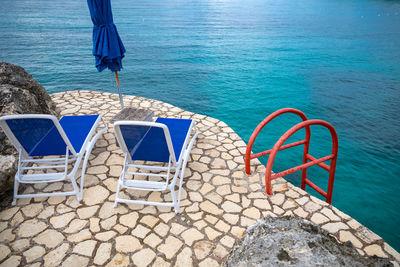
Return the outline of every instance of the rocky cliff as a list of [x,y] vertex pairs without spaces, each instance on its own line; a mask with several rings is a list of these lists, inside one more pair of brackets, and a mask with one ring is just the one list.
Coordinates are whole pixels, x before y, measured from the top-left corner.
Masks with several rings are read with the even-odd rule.
[[[52,114],[58,116],[59,112],[56,108],[55,102],[53,102],[43,86],[21,67],[5,62],[0,62],[0,116],[14,114],[26,114],[31,113]],[[18,156],[16,151],[2,130],[0,128],[0,192],[6,191],[11,187],[14,175],[16,171],[17,157]]]

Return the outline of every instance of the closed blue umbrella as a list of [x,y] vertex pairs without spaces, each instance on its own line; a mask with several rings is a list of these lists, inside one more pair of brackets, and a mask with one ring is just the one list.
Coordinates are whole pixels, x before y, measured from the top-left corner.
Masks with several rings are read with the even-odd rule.
[[94,25],[93,28],[93,55],[95,56],[96,68],[100,72],[107,68],[115,73],[118,90],[121,106],[123,109],[123,104],[118,74],[122,67],[122,59],[126,50],[120,38],[113,20],[111,5],[110,0],[87,0],[88,5],[92,21]]

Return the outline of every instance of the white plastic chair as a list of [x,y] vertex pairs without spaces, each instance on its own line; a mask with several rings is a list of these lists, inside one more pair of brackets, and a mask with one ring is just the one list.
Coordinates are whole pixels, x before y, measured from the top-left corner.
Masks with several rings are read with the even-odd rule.
[[[114,126],[116,138],[125,156],[124,166],[118,182],[114,206],[115,208],[118,202],[134,204],[142,204],[174,207],[175,213],[179,212],[182,185],[184,173],[190,152],[198,134],[193,120],[168,118],[158,118],[156,122],[136,121],[118,121],[114,123]],[[143,200],[136,200],[119,198],[120,188],[122,187],[127,189],[151,191],[158,191],[171,190],[172,202],[154,202]],[[147,164],[138,165],[133,162],[137,160],[148,162],[159,162],[169,164],[166,167]],[[132,175],[147,176],[149,180],[127,179],[126,175]],[[175,195],[175,186],[179,175],[180,180],[178,187],[178,196]],[[149,177],[157,177],[163,181],[151,181]],[[129,167],[134,167],[139,171],[132,172],[128,171]],[[152,171],[154,172],[143,172],[140,170]],[[172,175],[171,171],[176,171]]]
[[[17,204],[15,199],[22,198],[43,197],[69,195],[76,195],[79,202],[82,198],[85,170],[89,156],[93,147],[99,136],[107,130],[107,127],[100,115],[64,116],[58,121],[56,117],[51,115],[37,114],[24,114],[22,115],[11,115],[0,117],[0,126],[16,148],[19,153],[18,168],[14,182],[14,194],[13,205]],[[61,181],[69,178],[73,187],[74,191],[48,193],[30,194],[18,194],[19,183],[33,184],[36,183],[45,183]],[[80,178],[80,190],[78,187],[75,178],[75,176],[83,158],[84,157]],[[101,120],[105,126],[97,131],[100,121]],[[72,170],[68,171],[70,164],[73,164]]]

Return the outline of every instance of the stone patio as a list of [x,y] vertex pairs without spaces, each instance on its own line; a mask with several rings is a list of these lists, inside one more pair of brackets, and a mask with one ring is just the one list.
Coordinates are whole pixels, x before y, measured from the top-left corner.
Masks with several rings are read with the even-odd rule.
[[[123,159],[122,153],[116,144],[111,124],[108,132],[99,139],[93,151],[88,165],[83,200],[79,203],[75,196],[26,199],[18,200],[16,206],[8,208],[0,213],[0,266],[129,266],[219,266],[230,251],[237,239],[243,236],[247,227],[263,216],[295,215],[317,223],[342,242],[351,241],[361,255],[375,255],[390,259],[395,266],[399,266],[400,254],[392,248],[378,236],[349,216],[280,178],[273,182],[274,196],[266,196],[263,183],[264,169],[260,163],[252,176],[244,174],[244,155],[246,143],[224,122],[206,116],[192,113],[159,101],[131,96],[124,96],[125,106],[153,110],[156,117],[190,118],[195,121],[200,134],[193,148],[184,179],[180,214],[176,215],[171,208],[120,204],[113,210],[117,179],[122,169]],[[50,95],[65,115],[88,114],[102,114],[107,122],[120,110],[118,96],[113,94],[88,91],[72,91]],[[71,188],[68,182],[29,187],[24,191],[31,192],[38,190],[49,191]],[[170,200],[172,196],[160,192],[140,193],[134,193],[152,200]],[[133,193],[123,192],[128,196]]]

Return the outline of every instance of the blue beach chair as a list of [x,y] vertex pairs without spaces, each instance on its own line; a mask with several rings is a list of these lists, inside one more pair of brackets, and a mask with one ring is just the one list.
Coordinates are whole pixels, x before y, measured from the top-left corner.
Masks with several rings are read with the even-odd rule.
[[[14,182],[14,195],[13,206],[18,198],[45,197],[51,196],[72,195],[76,195],[79,202],[82,198],[85,170],[89,156],[93,147],[99,136],[108,129],[100,115],[64,116],[58,121],[56,117],[51,115],[37,114],[24,114],[22,115],[11,115],[0,117],[0,126],[16,148],[19,153],[18,168]],[[69,178],[73,187],[74,191],[32,194],[18,194],[19,183],[25,183],[29,184],[38,183],[44,183],[61,181]],[[85,156],[83,163],[81,172],[80,189],[78,187],[75,178],[77,171],[84,156]],[[99,128],[100,120],[104,123],[104,128]],[[72,164],[71,168],[68,167]]]
[[[126,203],[143,204],[174,207],[175,212],[178,213],[180,204],[181,191],[185,168],[193,145],[197,137],[198,133],[195,127],[193,120],[185,119],[163,118],[158,118],[156,122],[136,121],[118,121],[114,123],[115,134],[118,142],[125,156],[124,166],[118,182],[114,206],[119,202]],[[120,187],[128,189],[151,191],[158,191],[171,190],[172,202],[154,202],[142,200],[136,200],[119,198]],[[148,180],[128,179],[126,175],[135,175],[148,177]],[[174,193],[178,175],[180,178],[178,189],[178,196]],[[140,165],[134,164],[134,161],[143,161],[144,163]],[[129,167],[134,167],[135,171],[128,171]],[[156,177],[154,182],[149,179],[152,177]],[[160,166],[160,162],[168,166]]]

